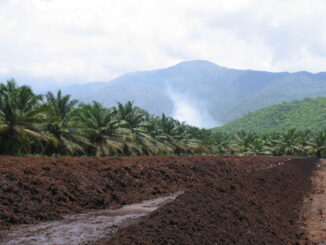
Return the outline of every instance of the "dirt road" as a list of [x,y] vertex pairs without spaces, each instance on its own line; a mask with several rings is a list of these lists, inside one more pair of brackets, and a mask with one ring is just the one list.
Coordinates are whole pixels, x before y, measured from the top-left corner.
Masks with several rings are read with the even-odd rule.
[[317,168],[314,172],[312,179],[313,187],[311,195],[305,201],[306,205],[305,209],[307,210],[305,215],[307,227],[307,232],[310,240],[319,244],[326,244],[326,159],[321,159],[318,164]]

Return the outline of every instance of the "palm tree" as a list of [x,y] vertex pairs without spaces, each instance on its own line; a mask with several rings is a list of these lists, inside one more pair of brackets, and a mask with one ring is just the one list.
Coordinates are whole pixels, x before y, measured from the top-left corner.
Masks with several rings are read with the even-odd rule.
[[310,140],[308,141],[308,145],[306,148],[309,152],[314,154],[319,158],[321,158],[324,151],[326,151],[326,131],[318,131],[312,134]]
[[83,134],[94,146],[89,148],[96,150],[94,153],[92,149],[90,151],[97,156],[123,154],[123,145],[122,141],[124,132],[119,127],[119,122],[116,118],[116,111],[112,109],[105,108],[99,103],[94,101],[92,104],[86,104],[81,106],[78,110],[78,115],[79,125],[81,129]]
[[221,132],[216,132],[214,136],[215,142],[214,142],[216,149],[219,154],[225,154],[229,152],[230,144],[230,138],[228,134]]
[[254,140],[255,136],[253,133],[249,133],[243,130],[241,130],[234,135],[233,140],[232,146],[231,146],[235,152],[238,152],[242,154],[248,151],[250,143]]
[[78,100],[70,100],[71,95],[67,95],[63,96],[61,90],[58,90],[56,97],[52,92],[48,92],[46,95],[47,103],[51,105],[53,111],[52,111],[55,116],[60,118],[61,121],[67,120],[78,102]]
[[[167,140],[166,135],[163,134],[161,129],[159,125],[160,121],[160,117],[155,116],[151,116],[147,113],[146,115],[145,113],[145,119],[140,124],[140,130],[144,135],[146,137],[150,136],[149,141],[152,143],[150,148],[148,149],[153,154],[151,155],[166,154],[172,154],[173,150],[170,143]],[[155,146],[155,149],[151,147]]]
[[279,140],[274,141],[277,145],[278,150],[281,154],[286,155],[295,155],[302,154],[303,148],[301,144],[300,143],[300,134],[295,128],[291,128],[283,133],[282,135],[281,133]]
[[180,123],[180,122],[175,120],[176,128],[174,131],[175,133],[173,138],[176,139],[179,144],[183,144],[185,146],[186,150],[187,153],[196,154],[208,154],[213,152],[213,147],[212,149],[213,141],[212,136],[210,132],[204,129],[200,129],[192,126],[187,125],[185,122]]
[[131,101],[129,101],[125,104],[118,103],[118,106],[114,110],[116,114],[116,117],[119,122],[119,127],[123,128],[123,135],[124,152],[126,155],[153,155],[159,153],[158,149],[156,145],[157,143],[151,135],[147,133],[144,126],[145,118],[147,113],[143,110],[138,107],[135,107]]
[[15,80],[11,79],[5,84],[0,84],[0,134],[3,142],[7,144],[1,144],[0,151],[3,154],[11,154],[13,155],[31,153],[33,144],[39,144],[43,141],[48,141],[48,138],[43,134],[42,127],[44,124],[46,117],[46,113],[49,109],[47,105],[41,104],[42,96],[33,93],[30,87],[26,86],[17,87]]
[[[163,145],[169,146],[171,152],[175,152],[173,153],[178,154],[186,153],[187,151],[187,147],[185,143],[181,141],[187,133],[187,131],[183,123],[177,123],[177,121],[172,118],[167,116],[163,113],[160,118],[157,118],[156,123],[158,135],[157,134],[155,138],[160,141]],[[181,135],[184,134],[183,136]]]
[[309,152],[310,152],[309,147],[309,143],[311,140],[313,134],[316,134],[310,130],[303,130],[299,132],[298,131],[299,136],[298,139],[298,143],[301,147],[301,156],[308,156]]
[[279,146],[279,142],[281,137],[281,134],[278,132],[271,132],[269,133],[260,135],[262,136],[260,137],[264,140],[266,149],[268,151],[272,154],[270,155],[277,156],[282,155],[282,154],[281,150]]
[[144,116],[147,113],[138,107],[135,107],[131,101],[129,101],[125,104],[123,104],[118,102],[118,104],[117,108],[114,108],[117,118],[120,122],[120,126],[129,129],[133,131],[134,130],[138,128],[140,123],[144,120]]
[[271,152],[266,145],[266,143],[263,138],[256,136],[249,144],[247,154],[252,155],[269,155],[273,154]]
[[69,154],[84,153],[84,148],[88,143],[85,137],[81,136],[79,131],[73,121],[74,117],[75,106],[79,102],[76,100],[70,100],[70,95],[63,96],[60,89],[55,96],[52,92],[48,92],[46,95],[47,102],[51,108],[51,110],[49,113],[49,122],[46,127],[51,137],[51,143],[47,145],[46,153],[58,153],[64,155]]

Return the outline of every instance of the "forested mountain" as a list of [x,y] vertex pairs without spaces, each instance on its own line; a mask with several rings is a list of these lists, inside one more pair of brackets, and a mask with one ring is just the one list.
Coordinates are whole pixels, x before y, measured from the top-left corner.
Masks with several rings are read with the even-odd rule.
[[[326,72],[314,74],[306,72],[289,73],[285,72],[276,73],[260,71],[228,69],[207,61],[190,61],[181,63],[165,69],[150,71],[128,73],[109,82],[91,83],[84,85],[76,85],[63,88],[63,92],[70,94],[75,98],[87,103],[96,100],[107,106],[115,105],[117,101],[124,103],[128,101],[135,101],[135,105],[145,109],[152,113],[157,114],[165,113],[174,117],[181,103],[185,104],[195,112],[202,115],[209,115],[202,122],[202,126],[208,127],[228,122],[240,117],[251,111],[275,104],[310,97],[326,96]],[[211,119],[211,124],[206,123]]]
[[215,129],[216,131],[231,132],[237,132],[241,130],[245,130],[248,132],[264,133],[277,131],[280,132],[294,127],[301,130],[326,130],[326,97],[319,97],[314,99],[308,98],[300,101],[296,100],[289,102],[285,102],[281,104],[271,106],[249,113],[242,117]]

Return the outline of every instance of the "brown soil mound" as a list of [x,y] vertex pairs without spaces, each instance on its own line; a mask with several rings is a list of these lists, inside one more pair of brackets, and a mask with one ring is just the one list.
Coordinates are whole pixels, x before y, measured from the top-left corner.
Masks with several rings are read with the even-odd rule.
[[157,157],[89,158],[67,157],[62,158],[40,157],[0,157],[0,229],[16,224],[26,224],[38,221],[59,218],[64,214],[84,211],[88,209],[98,209],[116,207],[120,205],[132,203],[177,191],[191,189],[199,184],[208,182],[215,183],[216,179],[230,174],[235,169],[250,169],[265,168],[271,165],[287,161],[289,157],[278,157],[274,158],[262,157],[241,157],[234,156],[230,157]]
[[311,190],[310,176],[315,166],[316,159],[306,159],[304,160],[292,160],[287,164],[277,167],[249,172],[239,171],[231,172],[209,180],[201,186],[195,187],[177,198],[175,202],[168,204],[145,218],[139,223],[120,230],[113,240],[102,240],[95,244],[203,244],[310,244],[301,228],[300,213],[304,195]]

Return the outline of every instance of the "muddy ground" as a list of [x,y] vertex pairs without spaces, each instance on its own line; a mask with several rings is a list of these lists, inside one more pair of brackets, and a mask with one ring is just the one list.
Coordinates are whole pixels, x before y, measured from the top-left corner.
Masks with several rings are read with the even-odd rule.
[[57,219],[67,214],[82,212],[91,209],[115,208],[126,204],[133,203],[178,191],[185,191],[175,201],[162,207],[140,220],[140,222],[120,230],[114,238],[109,237],[97,240],[94,244],[312,244],[304,227],[305,222],[301,214],[304,197],[311,191],[311,176],[315,166],[316,159],[291,160],[287,157],[244,157],[233,156],[229,157],[143,157],[121,158],[68,158],[0,157],[0,224],[3,231],[16,225],[35,223],[46,220]]

